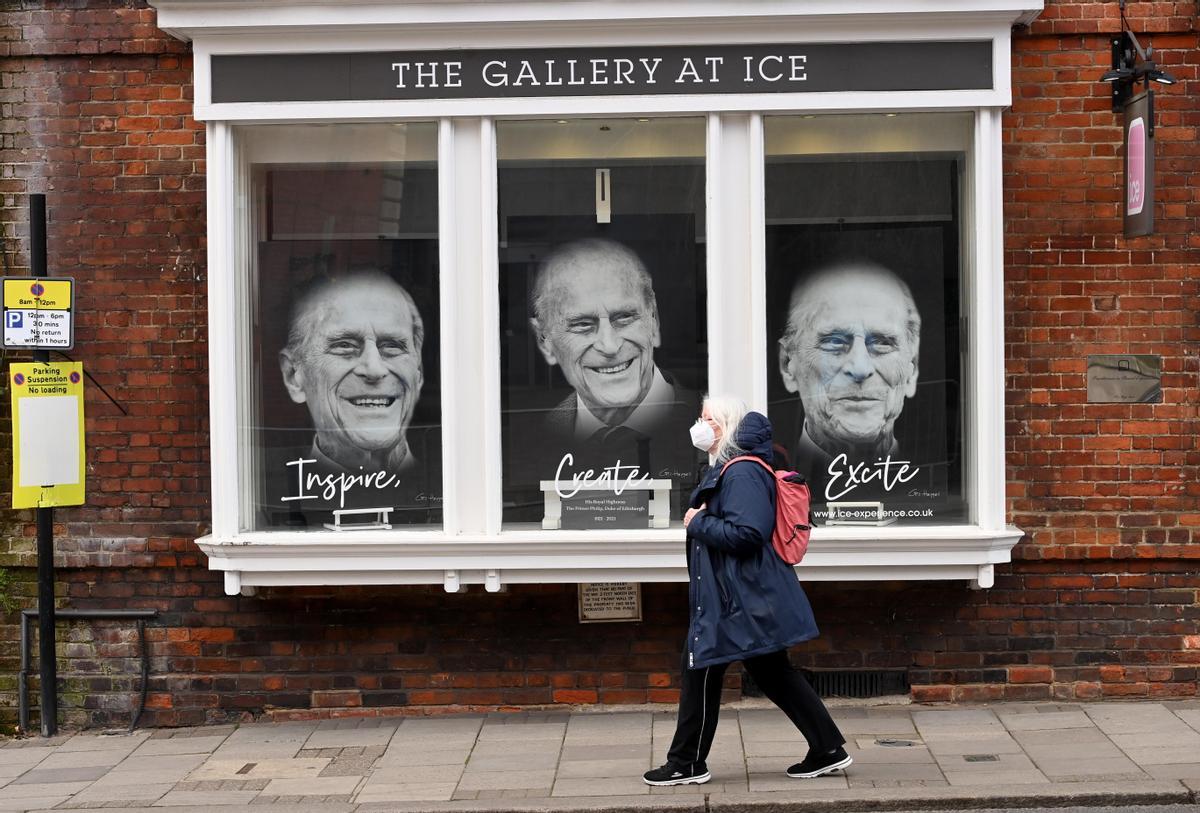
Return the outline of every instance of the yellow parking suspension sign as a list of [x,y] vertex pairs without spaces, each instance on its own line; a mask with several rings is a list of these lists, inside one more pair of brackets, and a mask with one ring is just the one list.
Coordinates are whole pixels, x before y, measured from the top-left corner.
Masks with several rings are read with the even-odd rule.
[[13,437],[13,508],[68,506],[84,504],[85,498],[83,367],[79,362],[42,363],[11,363],[8,374],[12,398]]

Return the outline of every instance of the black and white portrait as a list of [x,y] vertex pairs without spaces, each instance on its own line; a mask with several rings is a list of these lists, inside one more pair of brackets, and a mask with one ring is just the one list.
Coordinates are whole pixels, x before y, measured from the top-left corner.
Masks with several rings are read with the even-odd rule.
[[500,165],[501,433],[505,522],[541,522],[545,512],[543,484],[592,474],[590,480],[619,463],[622,476],[671,481],[671,518],[679,520],[679,497],[694,484],[700,461],[687,432],[698,414],[707,376],[705,271],[702,235],[704,174],[703,161],[654,159],[611,163],[612,220],[599,223],[596,214],[596,169],[584,163]]
[[901,460],[895,426],[907,400],[915,396],[918,378],[921,317],[908,285],[885,267],[865,260],[845,260],[829,265],[798,281],[791,292],[785,330],[778,343],[779,372],[787,391],[799,396],[805,418],[793,463],[806,471],[825,470],[838,454],[854,460],[875,460],[890,456]]
[[[364,511],[343,516],[346,524],[378,518],[368,509],[386,509],[387,524],[431,525],[441,521],[442,487],[436,172],[431,166],[304,166],[272,166],[255,175],[263,196],[266,234],[258,247],[254,324],[256,372],[252,382],[256,407],[255,501],[257,527],[324,528],[327,523],[340,524],[333,511]],[[384,207],[380,201],[403,190],[400,206]]]
[[[768,168],[768,392],[776,436],[776,464],[802,472],[810,483],[819,523],[826,502],[879,502],[890,521],[939,522],[963,517],[962,460],[959,248],[955,161],[900,157],[857,165],[840,161],[787,162]],[[813,202],[795,191],[818,186],[829,193]]]
[[547,428],[555,438],[580,444],[617,445],[619,437],[631,440],[647,439],[689,423],[697,394],[681,390],[655,363],[655,350],[662,345],[662,329],[652,277],[640,258],[631,248],[611,239],[587,238],[559,246],[537,267],[530,304],[530,325],[545,364],[558,367],[573,391],[548,414]]
[[338,277],[317,277],[295,298],[288,320],[287,345],[278,353],[282,379],[292,401],[306,406],[315,430],[310,455],[320,467],[351,472],[385,470],[398,473],[412,468],[416,462],[406,436],[424,381],[421,352],[425,333],[422,318],[411,295],[399,284],[377,269],[363,269]]

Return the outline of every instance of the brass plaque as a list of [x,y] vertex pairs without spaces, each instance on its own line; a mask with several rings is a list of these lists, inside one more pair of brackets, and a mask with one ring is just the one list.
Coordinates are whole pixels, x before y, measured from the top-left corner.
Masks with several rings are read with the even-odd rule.
[[596,583],[579,585],[579,623],[630,621],[642,621],[642,616],[640,583]]
[[1161,357],[1157,355],[1089,355],[1087,371],[1087,399],[1089,403],[1162,403],[1161,376]]

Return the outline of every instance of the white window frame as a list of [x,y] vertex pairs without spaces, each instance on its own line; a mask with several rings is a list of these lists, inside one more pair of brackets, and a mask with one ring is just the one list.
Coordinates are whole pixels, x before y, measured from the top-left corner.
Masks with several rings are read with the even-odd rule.
[[[249,0],[214,12],[204,0],[154,0],[161,27],[194,43],[197,118],[206,122],[208,185],[210,419],[212,475],[212,532],[196,541],[233,595],[272,585],[443,584],[449,592],[474,583],[496,592],[505,583],[686,581],[681,528],[638,531],[504,530],[501,523],[499,300],[494,121],[504,119],[686,115],[707,117],[707,289],[724,293],[722,319],[709,318],[709,389],[739,393],[761,410],[767,403],[763,116],[790,113],[970,111],[975,119],[964,196],[972,206],[965,234],[964,314],[968,322],[964,486],[972,510],[968,525],[817,528],[799,574],[803,580],[965,579],[976,587],[991,587],[995,564],[1006,562],[1023,532],[1006,524],[1003,403],[1003,256],[1000,116],[1010,101],[1010,26],[1037,16],[1040,1],[782,0],[752,4],[697,0],[651,0],[627,5],[588,0],[424,4],[365,0],[294,5],[280,0]],[[343,532],[242,531],[239,513],[246,510],[239,461],[247,410],[249,319],[247,170],[235,133],[239,123],[439,121],[440,299],[442,330],[444,525],[441,529]],[[742,43],[987,39],[993,43],[994,82],[992,90],[802,93],[358,102],[213,103],[210,94],[210,58],[219,53],[274,53],[601,45],[729,43]]]

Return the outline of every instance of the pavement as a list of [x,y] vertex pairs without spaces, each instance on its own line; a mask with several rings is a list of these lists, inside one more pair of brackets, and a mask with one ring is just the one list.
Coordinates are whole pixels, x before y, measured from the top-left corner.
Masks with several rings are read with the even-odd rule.
[[86,732],[9,740],[0,747],[0,810],[162,810],[211,813],[241,809],[287,813],[591,811],[653,813],[782,813],[788,811],[1195,804],[1200,800],[1200,701],[935,705],[833,701],[831,707],[855,763],[844,773],[811,780],[788,779],[784,769],[805,755],[804,741],[782,714],[764,701],[743,701],[724,707],[709,763],[711,783],[654,789],[641,782],[641,772],[662,762],[674,727],[674,709],[659,707],[407,717],[345,718],[306,722],[263,723],[112,733]]

